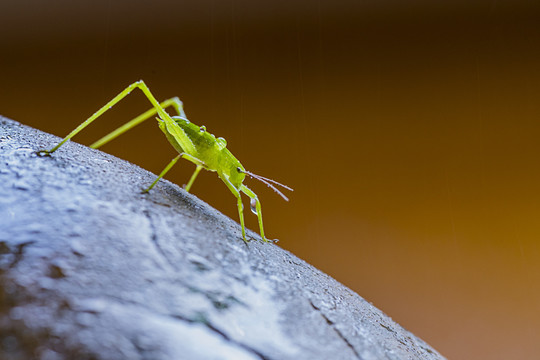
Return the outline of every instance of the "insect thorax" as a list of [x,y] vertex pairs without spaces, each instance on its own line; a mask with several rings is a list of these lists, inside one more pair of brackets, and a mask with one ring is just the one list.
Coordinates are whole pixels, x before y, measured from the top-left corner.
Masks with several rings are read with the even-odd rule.
[[215,171],[227,176],[232,183],[239,187],[245,177],[243,166],[226,147],[227,143],[225,139],[221,137],[217,138],[212,133],[208,132],[204,126],[198,126],[183,117],[172,117],[175,123],[175,127],[177,131],[182,131],[190,140],[194,150],[193,152],[183,148],[176,137],[167,128],[164,121],[160,121],[159,125],[162,130],[173,147],[180,153],[187,153],[195,157],[204,163],[206,170]]

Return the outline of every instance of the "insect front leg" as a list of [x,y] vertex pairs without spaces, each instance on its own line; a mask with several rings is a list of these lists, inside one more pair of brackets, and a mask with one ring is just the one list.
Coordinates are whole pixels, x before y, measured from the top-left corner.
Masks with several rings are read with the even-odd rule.
[[264,232],[262,216],[261,204],[256,194],[250,189],[246,186],[242,184],[240,190],[241,191],[247,195],[251,199],[251,203],[255,202],[255,209],[258,220],[260,230],[260,234],[263,240],[263,241],[268,242],[268,241],[265,236]]
[[237,204],[239,215],[240,223],[242,231],[242,236],[245,243],[247,244],[246,234],[245,233],[245,228],[243,212],[243,204],[241,199],[241,195],[237,188],[233,185],[227,177],[220,173],[218,173],[219,176],[224,182],[229,189],[237,199]]

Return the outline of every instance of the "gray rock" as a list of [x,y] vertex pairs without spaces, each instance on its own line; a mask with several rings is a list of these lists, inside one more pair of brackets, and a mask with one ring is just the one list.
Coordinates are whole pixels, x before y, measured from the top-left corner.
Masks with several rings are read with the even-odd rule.
[[140,191],[155,179],[155,175],[111,155],[70,142],[49,157],[36,156],[36,151],[52,147],[59,138],[0,117],[0,359],[11,359],[348,359],[443,359],[437,352],[358,295],[328,276],[274,244],[260,242],[257,234],[248,232],[253,241],[247,245],[242,241],[239,225],[176,185],[163,180],[147,195]]

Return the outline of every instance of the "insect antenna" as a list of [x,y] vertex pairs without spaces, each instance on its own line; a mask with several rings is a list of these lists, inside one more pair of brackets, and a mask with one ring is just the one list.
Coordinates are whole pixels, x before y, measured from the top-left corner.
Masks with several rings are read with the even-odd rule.
[[241,171],[253,178],[258,180],[262,182],[272,189],[286,201],[289,201],[288,197],[283,194],[280,190],[276,188],[273,184],[280,186],[290,191],[294,191],[293,189],[272,179],[267,178],[250,172],[246,170]]

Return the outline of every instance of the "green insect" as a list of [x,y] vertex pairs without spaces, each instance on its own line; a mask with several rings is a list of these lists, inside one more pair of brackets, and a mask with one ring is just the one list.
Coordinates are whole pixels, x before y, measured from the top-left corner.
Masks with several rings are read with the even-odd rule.
[[[159,126],[171,144],[180,153],[164,169],[155,180],[144,192],[151,190],[156,184],[172,167],[181,157],[194,163],[196,168],[185,188],[188,193],[201,169],[215,172],[237,199],[237,204],[243,239],[247,243],[246,239],[241,192],[250,197],[251,211],[257,215],[261,236],[264,241],[268,241],[265,236],[263,226],[261,204],[257,196],[253,191],[243,184],[246,175],[261,181],[271,188],[287,201],[287,197],[273,185],[278,185],[292,192],[292,189],[271,179],[248,172],[226,147],[226,140],[222,137],[217,138],[206,130],[204,126],[197,126],[188,120],[183,110],[183,105],[179,98],[175,97],[159,103],[152,94],[146,84],[141,80],[130,85],[70,133],[52,149],[40,151],[41,155],[50,155],[79,132],[137,88],[143,92],[154,107],[118,128],[94,143],[90,147],[96,149],[158,113],[157,119]],[[178,115],[170,116],[164,109],[173,106]]]

